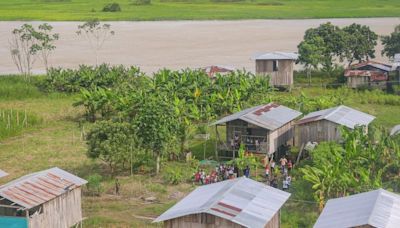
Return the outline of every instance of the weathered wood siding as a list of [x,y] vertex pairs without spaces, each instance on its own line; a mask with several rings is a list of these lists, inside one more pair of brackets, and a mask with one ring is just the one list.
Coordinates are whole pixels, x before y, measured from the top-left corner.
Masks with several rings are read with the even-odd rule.
[[256,74],[259,75],[263,75],[267,76],[267,75],[271,77],[270,81],[271,85],[278,86],[289,86],[293,84],[293,77],[294,61],[292,60],[276,60],[278,64],[277,71],[274,71],[273,66],[273,64],[274,60],[256,60]]
[[352,77],[347,77],[347,83],[348,87],[352,88],[356,88],[361,86],[365,86],[369,85],[370,77],[362,76],[354,76]]
[[[244,228],[244,226],[237,224],[225,219],[210,214],[202,213],[200,214],[196,214],[184,216],[169,220],[164,221],[164,228]],[[280,212],[277,212],[269,222],[265,226],[265,228],[280,228]]]
[[294,126],[294,121],[292,121],[275,130],[271,132],[269,136],[270,142],[269,140],[270,146],[269,154],[270,153],[271,154],[277,151],[280,146],[285,145],[292,145],[292,144],[294,137],[294,129],[293,124]]
[[304,142],[304,144],[310,141],[312,142],[331,141],[338,141],[341,139],[339,125],[330,121],[324,120],[318,120],[320,121],[315,121],[299,125],[297,125],[297,136],[298,140],[296,140],[296,145],[301,146]]
[[184,216],[169,220],[165,221],[164,222],[164,228],[243,228],[245,227],[225,219],[209,214],[202,213],[200,214],[196,214]]
[[280,226],[280,212],[278,211],[273,217],[265,226],[264,228],[279,228]]
[[67,228],[71,227],[76,224],[82,220],[81,199],[81,188],[77,188],[64,194],[42,205],[41,213],[36,213],[30,216],[29,223],[29,228],[43,228],[47,227],[62,228]]

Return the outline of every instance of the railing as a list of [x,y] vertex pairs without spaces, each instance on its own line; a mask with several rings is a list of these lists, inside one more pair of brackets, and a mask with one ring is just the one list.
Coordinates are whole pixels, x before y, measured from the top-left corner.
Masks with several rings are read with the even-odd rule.
[[[243,135],[241,137],[240,144],[243,144],[246,150],[246,151],[260,153],[267,153],[268,151],[268,142],[267,137],[263,136]],[[235,151],[239,150],[239,143],[231,142],[223,142],[218,145],[218,149],[224,151]]]

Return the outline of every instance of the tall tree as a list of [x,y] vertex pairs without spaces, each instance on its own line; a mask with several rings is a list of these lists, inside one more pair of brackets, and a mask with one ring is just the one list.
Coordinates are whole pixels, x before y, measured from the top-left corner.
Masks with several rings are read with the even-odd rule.
[[36,37],[37,41],[36,45],[35,43],[37,49],[40,53],[47,73],[49,69],[48,62],[49,57],[56,47],[54,43],[56,41],[60,38],[58,33],[52,33],[53,28],[50,24],[45,23],[38,26],[38,32]]
[[[339,60],[343,60],[343,55],[345,48],[346,44],[345,35],[343,31],[337,26],[333,26],[329,21],[328,23],[322,24],[319,27],[306,30],[303,40],[298,46],[299,48],[300,59],[301,59],[310,65],[314,64],[318,62],[322,65],[323,69],[329,73],[333,70],[333,66],[335,58]],[[313,55],[309,50],[314,50],[312,49],[318,50],[319,54],[321,54],[321,58],[315,58],[315,56],[309,57],[306,55]]]
[[87,41],[89,42],[91,47],[95,54],[96,64],[97,66],[98,62],[98,53],[101,49],[103,46],[105,41],[115,34],[115,32],[111,29],[111,25],[109,24],[104,24],[97,20],[90,20],[81,25],[78,25],[78,29],[76,33],[80,36],[84,36]]
[[32,25],[28,24],[24,24],[19,28],[17,28],[12,31],[12,38],[9,43],[10,47],[11,57],[19,72],[26,77],[30,76],[33,65],[36,60],[36,55],[39,50],[37,43],[37,39],[38,33]]
[[156,173],[159,174],[160,168],[161,158],[168,153],[169,150],[172,143],[176,141],[177,119],[173,105],[169,103],[168,98],[165,96],[152,93],[145,93],[138,98],[132,108],[131,116],[133,125],[144,147],[152,151],[156,160]]
[[369,60],[369,58],[375,58],[375,46],[377,45],[378,35],[374,32],[367,26],[354,23],[350,25],[343,28],[343,30],[346,34],[346,38],[347,44],[345,47],[345,54],[350,66],[355,60],[360,62],[364,60]]
[[382,43],[384,47],[381,53],[383,55],[385,55],[390,58],[393,58],[395,54],[400,53],[400,25],[397,25],[395,28],[394,32],[387,36],[382,36],[381,39]]

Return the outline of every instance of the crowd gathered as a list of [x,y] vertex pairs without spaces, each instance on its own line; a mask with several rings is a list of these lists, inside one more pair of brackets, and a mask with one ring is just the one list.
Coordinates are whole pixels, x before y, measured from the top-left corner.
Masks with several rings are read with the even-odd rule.
[[[250,167],[246,166],[241,172],[238,167],[234,165],[230,165],[221,163],[210,171],[203,169],[199,169],[194,175],[194,182],[203,185],[215,183],[226,180],[235,178],[240,177],[240,173],[248,178],[250,177]],[[292,179],[290,173],[293,168],[293,162],[285,157],[279,158],[279,167],[273,159],[265,159],[264,163],[265,169],[265,180],[266,184],[276,188],[279,186],[279,181],[282,181],[282,190],[287,190],[291,187]]]

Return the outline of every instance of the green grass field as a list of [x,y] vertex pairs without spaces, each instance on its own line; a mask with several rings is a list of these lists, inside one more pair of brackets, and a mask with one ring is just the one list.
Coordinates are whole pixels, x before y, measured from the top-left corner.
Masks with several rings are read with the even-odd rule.
[[[288,19],[311,18],[343,18],[347,17],[351,18],[368,17],[396,17],[400,16],[400,1],[396,0],[355,0],[351,1],[345,0],[230,0],[152,0],[151,5],[136,5],[132,3],[136,0],[18,0],[0,0],[0,20],[36,20],[59,21],[67,21],[86,20],[96,18],[103,20],[194,20],[221,19]],[[101,12],[105,4],[115,2],[121,4],[122,12]]]

